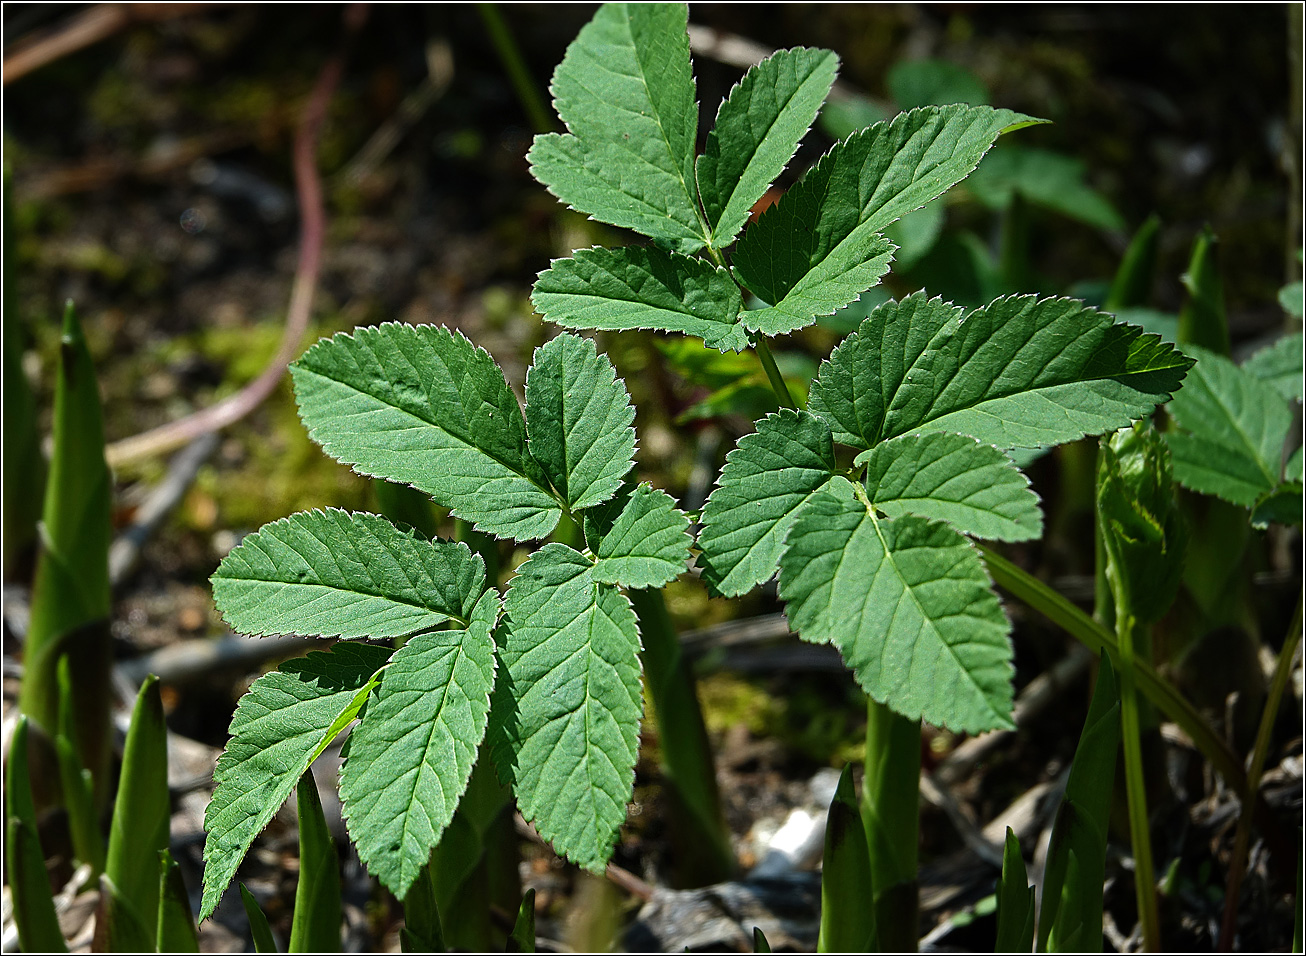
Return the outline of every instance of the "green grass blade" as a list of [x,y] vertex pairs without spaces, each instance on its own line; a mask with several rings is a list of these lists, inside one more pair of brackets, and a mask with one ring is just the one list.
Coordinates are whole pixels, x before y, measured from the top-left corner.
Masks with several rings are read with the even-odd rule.
[[765,936],[759,927],[754,927],[753,937],[755,953],[772,953],[771,948]]
[[310,768],[301,776],[296,790],[298,815],[300,864],[288,952],[338,952],[341,948],[341,887],[337,851],[323,812],[317,788]]
[[1107,312],[1114,312],[1119,309],[1147,306],[1155,276],[1157,253],[1159,245],[1160,218],[1153,213],[1139,228],[1131,240],[1114,278],[1103,307]]
[[1180,278],[1189,294],[1179,314],[1177,341],[1182,345],[1196,345],[1226,357],[1230,355],[1230,343],[1222,279],[1217,252],[1218,239],[1208,224],[1195,241],[1187,272]]
[[1020,850],[1019,843],[1012,829],[1008,826],[1004,848],[1002,872],[997,891],[997,938],[995,952],[1030,952],[1034,938],[1035,894],[1034,887],[1028,885],[1027,871]]
[[417,878],[412,885],[403,901],[405,925],[400,933],[403,952],[445,952],[445,947],[436,898],[433,875],[429,865],[421,868]]
[[102,623],[109,615],[108,552],[110,537],[111,477],[105,461],[101,406],[90,354],[70,302],[64,316],[59,367],[55,386],[54,443],[42,514],[41,549],[33,588],[30,621],[24,655],[25,670],[20,695],[20,708],[49,733],[57,726],[57,660],[64,650],[72,651],[73,702],[82,760],[100,787],[107,771],[109,718],[108,711],[109,637]]
[[[154,936],[157,926],[153,921],[147,926],[140,914],[140,910],[130,902],[107,874],[102,874],[100,878],[100,899],[96,913],[96,926],[92,950],[96,952],[135,953],[155,952]],[[154,893],[158,893],[158,880],[156,871]]]
[[160,865],[160,900],[156,936],[157,953],[199,952],[198,932],[188,893],[179,866],[166,849],[159,855]]
[[275,941],[266,917],[253,895],[242,881],[239,888],[241,898],[249,923],[256,953],[274,953],[278,952]]
[[693,671],[682,652],[680,641],[660,590],[631,590],[628,595],[639,622],[647,689],[659,735],[661,767],[666,792],[675,808],[669,819],[672,840],[676,848],[674,877],[681,886],[703,886],[730,879],[737,866],[721,806],[712,752],[696,690]]
[[5,863],[12,899],[14,918],[23,952],[68,951],[54,909],[53,898],[36,827],[36,814],[31,792],[28,759],[28,717],[20,715],[11,740],[8,764],[5,770],[4,804],[5,820]]
[[83,766],[75,741],[76,729],[72,703],[73,695],[68,655],[60,657],[58,678],[60,694],[58,730],[54,742],[73,847],[76,859],[91,866],[91,880],[97,879],[105,865],[105,845],[95,804],[91,772]]
[[1118,682],[1109,658],[1104,654],[1096,688],[1068,779],[1065,793],[1055,821],[1046,865],[1038,931],[1038,951],[1101,950],[1103,891],[1108,818],[1113,789],[1116,756],[1120,735],[1120,708]]
[[536,893],[534,889],[528,889],[523,896],[515,925],[506,943],[505,952],[511,952],[532,953],[536,951],[535,928],[535,897]]
[[137,698],[125,744],[122,774],[113,812],[105,871],[123,902],[132,909],[153,950],[159,903],[158,854],[168,848],[170,809],[167,775],[166,727],[158,679],[151,674],[143,684]]
[[914,952],[918,946],[918,890],[917,873],[919,824],[920,721],[899,716],[884,705],[868,698],[868,720],[861,813],[867,837],[875,899],[875,928],[879,951]]
[[852,779],[852,764],[843,769],[828,815],[822,869],[820,926],[817,952],[870,952],[875,942],[875,916],[872,872],[866,835]]

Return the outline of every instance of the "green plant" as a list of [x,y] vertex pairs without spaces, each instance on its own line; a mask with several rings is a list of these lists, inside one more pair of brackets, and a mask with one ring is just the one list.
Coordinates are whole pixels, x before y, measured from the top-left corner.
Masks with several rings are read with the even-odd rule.
[[350,641],[286,665],[256,682],[238,707],[208,818],[204,915],[210,913],[251,841],[320,751],[356,716],[362,720],[350,736],[341,787],[348,827],[368,868],[403,899],[409,895],[468,785],[480,740],[488,735],[499,776],[510,783],[521,810],[560,852],[590,869],[602,870],[630,796],[642,699],[636,615],[619,587],[658,587],[679,573],[689,556],[688,521],[664,492],[628,481],[634,449],[633,408],[610,364],[584,339],[565,333],[538,349],[527,379],[525,417],[491,357],[446,329],[391,324],[318,343],[292,368],[302,415],[316,441],[362,472],[413,484],[484,532],[525,541],[557,531],[575,544],[549,543],[519,568],[503,602],[486,581],[483,561],[464,544],[429,540],[377,516],[333,511],[302,513],[266,526],[232,551],[213,576],[215,600],[233,626],[250,634],[286,631],[352,638],[406,638],[398,651]]
[[702,514],[699,566],[712,589],[726,596],[744,594],[776,574],[791,625],[807,640],[834,643],[872,699],[863,808],[871,854],[880,946],[914,946],[916,776],[919,765],[918,719],[972,732],[1011,725],[1010,629],[982,562],[967,537],[1026,541],[1042,533],[1037,501],[1004,449],[1052,445],[1117,428],[1148,413],[1177,389],[1192,361],[1158,339],[1071,300],[1008,296],[971,312],[919,294],[871,311],[820,367],[804,410],[798,409],[765,341],[848,307],[887,272],[895,249],[884,230],[970,174],[1000,134],[1039,122],[1011,111],[957,105],[920,108],[852,134],[833,148],[737,241],[747,212],[792,155],[832,82],[836,60],[827,51],[783,50],[749,71],[722,104],[702,157],[694,156],[696,119],[682,7],[605,6],[574,42],[553,78],[554,103],[570,132],[537,137],[529,156],[534,174],[572,208],[654,238],[655,246],[581,250],[540,275],[532,299],[546,319],[571,328],[651,328],[697,336],[720,351],[753,347],[781,405],[732,451]]

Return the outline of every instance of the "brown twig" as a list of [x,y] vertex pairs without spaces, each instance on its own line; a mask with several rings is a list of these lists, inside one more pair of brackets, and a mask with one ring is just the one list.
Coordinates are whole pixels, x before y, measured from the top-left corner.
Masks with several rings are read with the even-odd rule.
[[20,78],[67,55],[102,41],[133,24],[140,23],[157,23],[189,15],[218,4],[204,3],[107,3],[94,6],[73,17],[52,31],[21,39],[3,60],[3,82],[6,86]]
[[317,143],[331,98],[341,78],[350,40],[365,21],[367,6],[360,4],[347,8],[344,17],[347,33],[341,50],[324,65],[307,102],[295,136],[293,160],[294,177],[301,216],[301,243],[284,332],[275,357],[256,379],[231,397],[193,414],[107,446],[106,457],[111,467],[174,450],[205,433],[219,430],[245,417],[270,395],[301,348],[308,327],[321,264],[326,219],[321,184],[315,161]]

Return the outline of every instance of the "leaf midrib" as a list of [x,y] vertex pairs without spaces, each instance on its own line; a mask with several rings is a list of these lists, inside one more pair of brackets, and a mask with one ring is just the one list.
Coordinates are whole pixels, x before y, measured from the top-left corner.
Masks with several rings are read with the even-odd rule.
[[[927,613],[899,568],[889,547],[875,514],[871,509],[867,509],[867,518],[871,523],[885,556],[885,561],[890,564],[905,594],[909,595],[913,604],[957,669],[976,693],[991,715],[1001,719],[1003,715],[996,711],[990,703],[986,694],[957,656],[952,646],[940,634],[932,616]],[[917,648],[918,638],[912,645],[913,659]],[[964,537],[958,535],[964,547],[969,547]],[[882,653],[887,647],[887,639],[882,646]],[[919,688],[912,686],[913,693]]]

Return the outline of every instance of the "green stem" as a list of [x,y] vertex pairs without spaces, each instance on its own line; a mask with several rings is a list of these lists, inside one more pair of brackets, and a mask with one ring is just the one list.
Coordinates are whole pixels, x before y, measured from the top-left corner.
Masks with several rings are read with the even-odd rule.
[[919,830],[920,721],[898,715],[884,705],[868,698],[868,718],[862,800],[862,814],[870,857],[878,950],[884,952],[915,951],[918,947],[918,897],[917,866]]
[[1303,613],[1302,601],[1299,597],[1290,628],[1279,655],[1276,669],[1262,715],[1247,774],[1246,787],[1242,794],[1242,805],[1236,832],[1233,854],[1230,864],[1224,911],[1218,949],[1226,951],[1231,950],[1236,926],[1237,906],[1249,848],[1253,814],[1254,798],[1259,792],[1260,781],[1270,744],[1275,721],[1285,692],[1301,637]]
[[[1096,654],[1107,648],[1118,656],[1119,650],[1114,636],[1084,612],[1044,583],[1010,562],[987,545],[977,542],[977,546],[994,582],[1061,627]],[[1241,793],[1246,790],[1246,776],[1238,758],[1202,716],[1169,682],[1164,680],[1145,662],[1135,660],[1134,675],[1138,689],[1162,711],[1185,731],[1198,749],[1232,788]]]
[[556,127],[541,97],[536,83],[525,63],[519,47],[507,26],[496,4],[492,3],[478,3],[477,7],[497,53],[507,73],[514,90],[536,133],[542,134],[554,131]]
[[1137,663],[1134,648],[1136,631],[1140,628],[1122,595],[1117,595],[1116,621],[1119,650],[1121,688],[1121,724],[1130,833],[1135,862],[1135,887],[1143,939],[1143,949],[1156,953],[1160,948],[1160,927],[1156,896],[1141,742],[1140,711],[1134,676]]
[[777,397],[782,407],[796,410],[797,406],[793,399],[764,338],[758,333],[750,336],[755,351],[766,373],[771,386]]
[[735,859],[724,821],[710,744],[695,688],[694,678],[660,591],[631,589],[629,596],[639,620],[639,627],[644,646],[642,656],[661,749],[662,769],[676,812],[671,815],[679,860],[677,880],[682,886],[699,886],[725,881],[733,875]]

